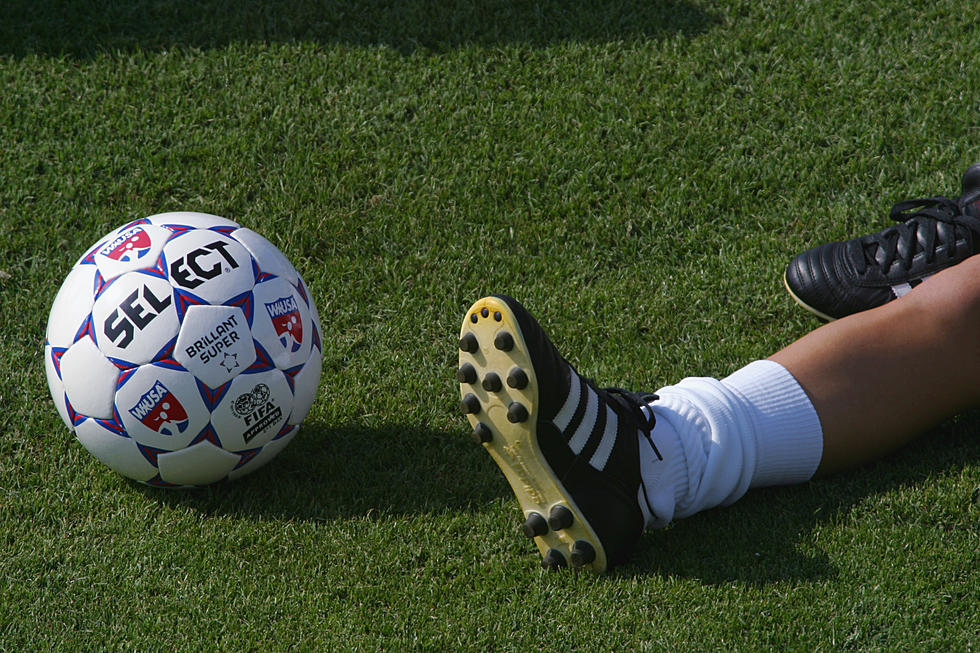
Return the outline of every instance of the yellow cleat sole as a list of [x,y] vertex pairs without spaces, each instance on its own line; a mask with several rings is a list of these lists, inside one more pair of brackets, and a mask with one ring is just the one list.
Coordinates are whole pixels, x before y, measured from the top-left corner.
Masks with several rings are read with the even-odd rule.
[[551,569],[569,566],[601,573],[607,569],[606,553],[596,534],[542,454],[536,436],[539,402],[539,388],[527,346],[514,314],[504,301],[495,297],[486,297],[474,303],[464,318],[460,333],[459,367],[457,373],[461,395],[460,407],[473,428],[473,438],[485,448],[503,472],[524,513],[523,533],[534,540],[542,556],[542,566]]

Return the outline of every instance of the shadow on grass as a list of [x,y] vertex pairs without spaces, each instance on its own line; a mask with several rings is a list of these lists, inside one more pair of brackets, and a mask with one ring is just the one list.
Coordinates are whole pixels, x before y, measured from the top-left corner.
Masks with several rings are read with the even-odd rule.
[[[296,439],[268,466],[239,481],[191,492],[161,490],[135,484],[144,494],[164,503],[186,506],[202,513],[252,519],[314,521],[341,518],[386,517],[478,510],[496,499],[513,497],[506,482],[486,453],[461,431],[443,432],[405,424],[379,429],[360,427],[334,428],[307,424]],[[846,518],[847,513],[864,499],[910,485],[929,483],[929,479],[980,459],[980,411],[943,426],[921,441],[875,464],[805,485],[754,490],[730,508],[717,508],[677,522],[664,531],[645,534],[631,563],[615,570],[611,578],[641,576],[694,578],[708,584],[742,583],[756,585],[796,580],[813,581],[836,578],[838,571],[826,554],[801,551],[800,543],[814,528]]]
[[167,503],[184,505],[206,514],[217,514],[259,519],[310,521],[376,515],[400,516],[451,510],[468,510],[509,494],[508,486],[485,452],[462,431],[444,432],[406,425],[392,425],[381,430],[359,426],[330,428],[314,423],[304,424],[296,437],[277,458],[252,474],[236,481],[191,491],[163,490],[137,485],[147,495]]
[[791,580],[812,581],[835,578],[839,572],[828,556],[820,552],[801,550],[800,543],[814,528],[847,519],[847,514],[863,500],[904,487],[929,483],[931,479],[980,460],[980,410],[938,428],[912,445],[875,463],[804,485],[753,490],[731,507],[714,509],[674,523],[665,531],[645,535],[631,564],[616,572],[623,575],[695,578],[710,585],[740,582],[750,585],[760,585]]
[[718,19],[685,0],[546,0],[542,1],[406,0],[391,3],[380,0],[246,0],[231,2],[224,0],[124,0],[108,3],[85,0],[11,0],[0,5],[0,53],[21,56],[33,54],[87,57],[102,52],[169,49],[175,47],[212,48],[238,42],[279,42],[294,41],[361,46],[385,45],[407,54],[417,51],[442,52],[465,45],[498,46],[517,44],[540,46],[567,41],[600,41],[656,37],[672,33],[698,33]]

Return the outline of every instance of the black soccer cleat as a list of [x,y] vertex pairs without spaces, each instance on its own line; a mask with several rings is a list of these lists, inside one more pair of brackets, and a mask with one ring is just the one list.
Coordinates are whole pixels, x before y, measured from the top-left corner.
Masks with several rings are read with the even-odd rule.
[[462,410],[472,424],[474,440],[486,448],[505,475],[523,510],[522,533],[536,542],[546,569],[556,569],[568,566],[602,572],[626,560],[643,531],[645,520],[638,501],[647,499],[641,491],[638,435],[649,436],[654,424],[653,412],[644,406],[657,398],[613,389],[600,389],[577,373],[556,350],[539,324],[515,299],[497,295],[476,301],[464,318],[460,336],[459,371]]
[[822,319],[831,320],[879,306],[903,295],[929,276],[980,252],[980,163],[967,168],[961,180],[961,195],[955,199],[936,197],[911,200],[896,204],[891,211],[891,218],[901,223],[873,234],[843,242],[826,243],[804,252],[793,259],[785,272],[784,284],[795,301]]

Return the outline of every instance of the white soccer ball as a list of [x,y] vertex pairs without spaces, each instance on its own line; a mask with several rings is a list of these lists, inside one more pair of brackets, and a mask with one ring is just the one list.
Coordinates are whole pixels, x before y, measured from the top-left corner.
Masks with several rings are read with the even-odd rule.
[[120,474],[152,486],[199,486],[246,475],[273,459],[294,436],[314,401],[321,373],[321,330],[315,304],[299,274],[283,254],[264,237],[227,219],[200,213],[178,212],[155,215],[126,224],[103,237],[75,263],[53,302],[46,331],[45,369],[52,398],[63,421],[88,451]]

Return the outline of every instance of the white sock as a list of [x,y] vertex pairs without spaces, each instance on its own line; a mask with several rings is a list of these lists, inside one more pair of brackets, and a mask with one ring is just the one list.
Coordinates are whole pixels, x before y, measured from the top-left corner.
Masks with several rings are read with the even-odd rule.
[[641,507],[647,517],[647,528],[663,527],[674,518],[685,517],[718,505],[729,505],[738,499],[751,487],[799,483],[811,478],[821,460],[823,441],[819,419],[805,391],[784,367],[772,361],[760,360],[749,364],[723,380],[708,378],[688,378],[656,392],[661,398],[649,405],[657,420],[650,441],[640,435],[641,487]]

